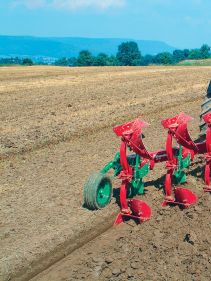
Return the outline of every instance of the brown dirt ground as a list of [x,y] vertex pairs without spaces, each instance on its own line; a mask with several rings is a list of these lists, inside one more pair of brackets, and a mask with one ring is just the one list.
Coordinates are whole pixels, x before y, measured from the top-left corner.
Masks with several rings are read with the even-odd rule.
[[[113,156],[118,147],[118,139],[114,136],[111,126],[141,116],[152,125],[145,131],[146,141],[150,149],[164,148],[166,132],[160,126],[160,120],[184,111],[196,119],[190,126],[191,135],[196,138],[198,134],[198,119],[203,93],[211,76],[211,67],[181,67],[117,68],[77,68],[29,67],[27,68],[0,68],[0,96],[1,110],[0,127],[1,131],[0,150],[2,160],[0,164],[0,280],[27,280],[35,274],[73,250],[76,245],[85,242],[84,237],[88,240],[109,227],[118,208],[113,198],[112,205],[101,211],[91,212],[82,208],[82,193],[84,181],[91,172],[98,170]],[[137,227],[132,223],[114,228],[67,257],[65,263],[57,264],[47,272],[41,274],[37,280],[142,280],[210,280],[211,268],[210,201],[209,196],[201,196],[203,181],[196,176],[202,171],[201,164],[199,170],[193,165],[188,184],[200,194],[199,205],[189,210],[182,212],[176,208],[163,210],[160,206],[163,191],[156,188],[162,186],[163,165],[161,163],[146,179],[148,192],[144,199],[152,206],[154,215],[151,221]]]

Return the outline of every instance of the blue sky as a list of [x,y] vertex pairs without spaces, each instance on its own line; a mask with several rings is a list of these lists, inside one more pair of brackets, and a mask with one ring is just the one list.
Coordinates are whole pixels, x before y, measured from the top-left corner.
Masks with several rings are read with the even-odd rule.
[[187,47],[191,48],[198,47],[205,43],[211,44],[211,0],[6,0],[8,1],[0,0],[0,35],[23,35],[46,36],[63,36],[86,37],[129,38],[149,40],[159,40],[164,41],[173,46],[181,48]]

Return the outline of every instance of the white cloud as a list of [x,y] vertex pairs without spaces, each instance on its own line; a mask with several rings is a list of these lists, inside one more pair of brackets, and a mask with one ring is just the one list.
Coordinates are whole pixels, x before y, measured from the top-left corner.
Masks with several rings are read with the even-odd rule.
[[53,8],[58,9],[62,9],[75,10],[87,8],[94,8],[102,10],[105,10],[114,7],[121,7],[125,5],[126,1],[127,0],[14,0],[12,4],[14,8],[15,7],[21,5],[26,7],[30,9],[45,7]]

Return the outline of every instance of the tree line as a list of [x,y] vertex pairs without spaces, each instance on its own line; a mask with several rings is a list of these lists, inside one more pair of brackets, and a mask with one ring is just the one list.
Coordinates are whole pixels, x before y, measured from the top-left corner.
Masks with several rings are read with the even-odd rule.
[[[101,53],[96,56],[92,55],[88,50],[83,50],[79,53],[78,57],[62,58],[55,61],[54,65],[59,66],[145,66],[154,64],[159,65],[173,65],[178,63],[184,60],[194,60],[211,58],[210,50],[210,46],[204,44],[198,49],[194,49],[174,50],[173,53],[167,52],[163,52],[156,55],[142,55],[136,42],[130,41],[132,42],[124,42],[118,46],[118,50],[116,55],[112,55],[110,56],[104,53]],[[33,65],[33,61],[29,58],[19,59],[21,58],[2,58],[0,61],[0,65],[16,64],[25,65]]]
[[69,58],[62,58],[56,61],[54,65],[67,66],[145,66],[153,64],[162,65],[171,65],[176,64],[184,60],[189,60],[206,59],[211,57],[210,48],[207,44],[203,44],[200,49],[194,49],[174,50],[173,53],[167,52],[163,52],[156,55],[148,55],[142,56],[141,52],[136,42],[124,42],[118,46],[118,50],[116,56],[109,56],[105,53],[101,53],[94,57],[88,50],[82,50],[79,54],[77,58],[73,57]]
[[25,65],[30,66],[34,64],[32,60],[33,59],[28,58],[20,59],[22,58],[15,57],[13,58],[0,58],[0,65]]

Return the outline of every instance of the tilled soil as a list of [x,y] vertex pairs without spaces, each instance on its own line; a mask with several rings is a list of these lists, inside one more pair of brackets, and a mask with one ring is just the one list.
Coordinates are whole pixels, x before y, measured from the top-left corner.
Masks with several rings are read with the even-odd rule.
[[[0,68],[1,138],[0,232],[0,280],[27,280],[57,261],[110,226],[118,210],[115,200],[104,210],[91,212],[82,207],[83,201],[82,195],[84,182],[90,173],[98,170],[111,159],[118,149],[119,141],[112,132],[112,126],[143,115],[144,119],[152,125],[145,130],[147,147],[154,150],[164,148],[166,133],[159,121],[183,111],[196,118],[190,125],[190,131],[194,139],[198,134],[198,117],[203,94],[211,75],[211,67],[196,67],[104,68],[76,68],[30,67],[28,68]],[[44,280],[127,280],[184,280],[205,280],[211,272],[209,267],[210,243],[209,196],[202,196],[199,206],[182,212],[176,208],[170,209],[161,209],[164,165],[160,164],[146,179],[146,185],[149,191],[143,198],[153,207],[153,219],[139,227],[131,223],[114,228],[68,257],[66,266],[56,264],[50,271],[38,277]],[[200,197],[203,181],[194,177],[203,170],[201,163],[198,171],[195,167],[189,178],[190,188],[196,189]],[[198,240],[193,245],[190,239]]]
[[66,280],[64,281],[85,280],[93,281],[102,280],[116,280],[121,281],[132,280],[165,281],[169,280],[196,281],[201,280],[206,281],[210,280],[211,268],[211,247],[210,249],[211,237],[210,233],[211,229],[210,210],[211,212],[211,198],[208,194],[203,197],[199,195],[199,201],[197,205],[189,209],[182,211],[177,208],[169,208],[163,209],[154,201],[153,211],[154,215],[151,220],[141,225],[137,225],[132,222],[113,228],[87,244],[41,274],[32,280],[35,281],[45,281],[49,280],[53,281]]
[[0,68],[0,94],[1,114],[0,127],[1,131],[0,152],[2,156],[14,153],[32,150],[52,144],[70,140],[74,137],[78,137],[102,130],[136,116],[155,113],[168,107],[173,107],[179,103],[199,100],[210,76],[210,67],[199,68],[195,67],[175,67],[127,68],[129,67],[69,68],[41,67],[17,68]]

